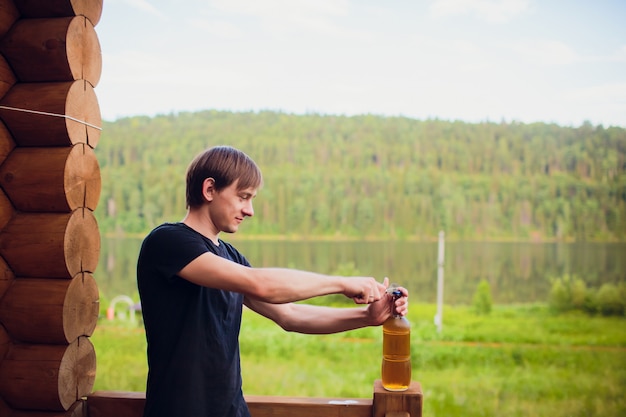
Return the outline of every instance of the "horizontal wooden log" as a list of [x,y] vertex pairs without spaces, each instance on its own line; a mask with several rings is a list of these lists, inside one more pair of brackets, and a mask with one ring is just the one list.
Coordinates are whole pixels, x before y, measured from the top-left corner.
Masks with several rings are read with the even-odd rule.
[[17,277],[65,278],[69,280],[81,272],[93,273],[97,267],[100,248],[100,237],[97,222],[93,213],[87,209],[78,209],[71,213],[17,213],[7,225],[0,235],[0,254],[4,259]]
[[27,212],[70,212],[80,207],[85,207],[93,211],[98,204],[101,188],[101,179],[98,161],[92,148],[84,144],[77,144],[73,146],[59,147],[17,147],[0,167],[0,184],[17,210]]
[[12,135],[15,142],[18,146],[69,146],[79,143],[85,143],[95,149],[100,137],[101,116],[98,102],[93,86],[83,79],[71,82],[41,83],[17,83],[10,89],[0,101],[0,117]]
[[[359,398],[344,398],[286,397],[262,396],[246,396],[246,401],[249,407],[252,417],[290,417],[294,416],[301,417],[372,417],[372,400]],[[142,417],[145,401],[145,393],[141,392],[106,391],[97,391],[87,396],[87,417]]]
[[93,345],[87,337],[82,337],[68,345],[37,345],[13,344],[9,349],[4,359],[0,364],[0,395],[11,408],[21,410],[46,411],[67,411],[79,400],[91,392],[95,379],[96,357]]
[[94,87],[98,84],[102,69],[102,60],[100,44],[94,28],[90,21],[83,16],[41,19],[19,19],[0,42],[0,51],[10,65],[18,80],[23,83],[42,82],[56,82],[71,81],[83,79],[87,81]]
[[80,16],[82,15],[88,18],[94,26],[98,23],[101,17],[103,5],[103,0],[17,0],[16,4],[23,18],[44,18],[53,17]]
[[87,395],[87,417],[142,417],[145,404],[145,392],[107,391],[97,391]]
[[10,286],[12,285],[15,278],[13,271],[9,267],[3,257],[0,257],[0,301]]
[[0,190],[0,230],[2,230],[8,223],[14,214],[14,210],[13,206],[11,202],[5,193],[1,188]]
[[82,398],[81,400],[77,401],[66,411],[55,411],[51,412],[39,411],[28,411],[14,410],[10,415],[10,417],[86,417],[86,406],[85,402]]
[[28,278],[18,278],[8,290],[0,304],[0,320],[14,341],[19,342],[49,344],[69,344],[81,336],[91,336],[96,326],[99,312],[99,298],[97,285],[95,280],[91,274],[83,273],[70,280],[60,279]]
[[14,1],[10,0],[0,0],[0,38],[5,35],[12,26],[20,17],[20,13],[15,5]]
[[246,400],[252,416],[255,417],[289,417],[294,416],[305,417],[372,417],[372,399],[344,398],[326,398],[304,397],[284,397],[262,396],[247,396]]
[[372,417],[386,417],[390,412],[403,413],[407,413],[412,417],[421,417],[422,413],[423,395],[421,386],[419,382],[412,381],[409,387],[406,391],[398,392],[394,392],[388,391],[383,388],[381,379],[374,382],[373,411]]
[[0,99],[16,84],[17,80],[15,75],[12,69],[7,61],[4,56],[0,55]]

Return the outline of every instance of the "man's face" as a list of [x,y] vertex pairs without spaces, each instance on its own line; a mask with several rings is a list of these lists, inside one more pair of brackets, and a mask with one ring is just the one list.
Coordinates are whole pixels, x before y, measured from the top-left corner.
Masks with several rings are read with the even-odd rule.
[[246,216],[254,216],[252,201],[255,196],[256,198],[257,189],[251,187],[246,189],[238,190],[238,181],[235,182],[221,191],[213,193],[213,198],[209,206],[209,214],[211,219],[218,231],[229,233],[235,233]]

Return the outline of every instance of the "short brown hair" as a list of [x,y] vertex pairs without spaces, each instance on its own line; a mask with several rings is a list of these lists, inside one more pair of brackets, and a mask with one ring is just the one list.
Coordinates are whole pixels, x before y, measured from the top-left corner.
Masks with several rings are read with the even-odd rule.
[[206,178],[213,178],[215,182],[215,188],[218,192],[227,187],[238,180],[238,189],[245,189],[250,187],[257,188],[261,187],[263,182],[261,171],[254,161],[242,151],[229,146],[215,146],[204,151],[196,156],[190,164],[187,171],[186,188],[186,199],[187,207],[197,207],[203,204],[202,189],[203,183]]

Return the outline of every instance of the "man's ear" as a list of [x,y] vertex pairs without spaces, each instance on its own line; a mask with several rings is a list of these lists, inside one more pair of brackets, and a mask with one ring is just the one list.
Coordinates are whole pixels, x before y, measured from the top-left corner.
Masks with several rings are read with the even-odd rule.
[[213,197],[215,193],[215,181],[213,178],[209,177],[210,178],[206,178],[203,182],[202,189],[203,196],[205,200],[209,202],[213,200]]

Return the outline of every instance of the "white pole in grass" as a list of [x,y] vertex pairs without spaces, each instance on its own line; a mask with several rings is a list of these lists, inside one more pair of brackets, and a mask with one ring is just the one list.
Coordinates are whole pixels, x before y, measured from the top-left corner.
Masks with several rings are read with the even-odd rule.
[[434,319],[435,324],[437,327],[437,331],[441,332],[443,321],[443,303],[444,281],[444,274],[443,270],[444,262],[444,232],[440,230],[438,238],[438,263],[437,286],[437,312]]

